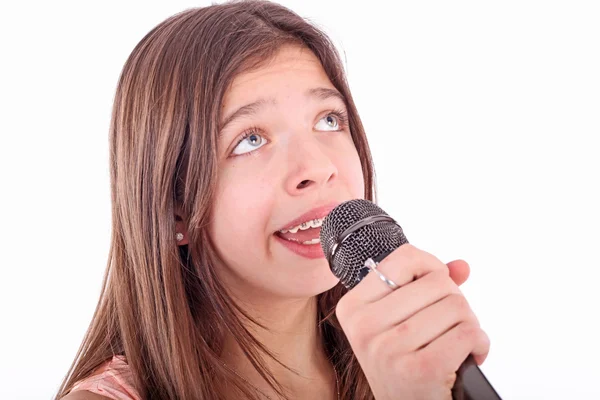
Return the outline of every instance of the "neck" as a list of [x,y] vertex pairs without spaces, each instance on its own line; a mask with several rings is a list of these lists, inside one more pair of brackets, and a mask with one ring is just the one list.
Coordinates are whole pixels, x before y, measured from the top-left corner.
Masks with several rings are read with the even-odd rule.
[[[263,356],[264,363],[277,381],[290,391],[293,396],[299,398],[308,398],[307,389],[320,392],[319,399],[325,390],[333,398],[333,386],[335,382],[332,366],[325,353],[317,324],[317,311],[316,296],[308,299],[290,299],[275,301],[271,300],[260,303],[244,303],[242,306],[244,310],[266,328],[251,324],[248,329],[277,359],[297,373],[293,373],[269,357]],[[225,338],[222,356],[224,362],[250,383],[261,390],[275,394],[241,351],[237,341],[234,337],[230,336]]]

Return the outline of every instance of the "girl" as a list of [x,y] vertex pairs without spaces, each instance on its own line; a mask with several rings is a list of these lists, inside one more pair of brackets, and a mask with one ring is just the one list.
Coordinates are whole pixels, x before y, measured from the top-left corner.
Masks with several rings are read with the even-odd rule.
[[117,87],[110,132],[110,152],[113,228],[109,262],[98,307],[77,356],[57,394],[56,399],[336,399],[449,398],[457,368],[470,352],[482,363],[490,345],[457,287],[468,277],[468,265],[460,260],[447,265],[408,244],[382,261],[378,269],[401,287],[393,292],[372,273],[348,294],[330,271],[318,241],[321,221],[338,203],[355,198],[374,199],[373,169],[367,140],[335,48],[323,33],[283,6],[261,1],[244,1],[188,10],[163,21],[140,41],[125,64]]

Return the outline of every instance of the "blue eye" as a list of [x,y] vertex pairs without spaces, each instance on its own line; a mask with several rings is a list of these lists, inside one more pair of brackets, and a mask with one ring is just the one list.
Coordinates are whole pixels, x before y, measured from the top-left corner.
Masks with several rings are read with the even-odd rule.
[[316,127],[324,120],[325,125],[321,128],[317,128],[317,130],[330,131],[339,131],[343,129],[347,125],[348,121],[347,112],[339,110],[334,110],[319,120]]
[[256,132],[255,130],[251,129],[242,135],[242,137],[232,152],[232,155],[242,155],[248,153],[261,147],[267,143],[266,139]]
[[[269,143],[267,139],[260,134],[260,129],[256,127],[251,127],[243,133],[237,144],[231,153],[232,156],[247,155]],[[332,110],[319,120],[314,129],[321,131],[338,132],[348,127],[348,113],[344,110]]]

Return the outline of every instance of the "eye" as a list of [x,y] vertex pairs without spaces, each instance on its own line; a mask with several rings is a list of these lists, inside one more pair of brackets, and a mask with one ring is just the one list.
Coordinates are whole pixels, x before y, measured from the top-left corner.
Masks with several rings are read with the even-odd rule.
[[329,112],[325,117],[321,118],[315,127],[317,130],[326,131],[339,131],[343,129],[347,126],[348,117],[345,111],[337,110]]
[[268,141],[253,129],[252,129],[244,133],[236,146],[233,150],[231,154],[234,155],[241,155],[249,153],[261,147]]

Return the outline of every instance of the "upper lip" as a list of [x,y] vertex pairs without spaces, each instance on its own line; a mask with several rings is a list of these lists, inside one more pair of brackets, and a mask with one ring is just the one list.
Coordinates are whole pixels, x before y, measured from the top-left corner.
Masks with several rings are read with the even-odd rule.
[[329,203],[325,205],[317,207],[305,213],[286,224],[284,227],[279,229],[278,231],[284,230],[288,230],[304,222],[305,222],[326,217],[340,202],[336,202],[334,203]]

